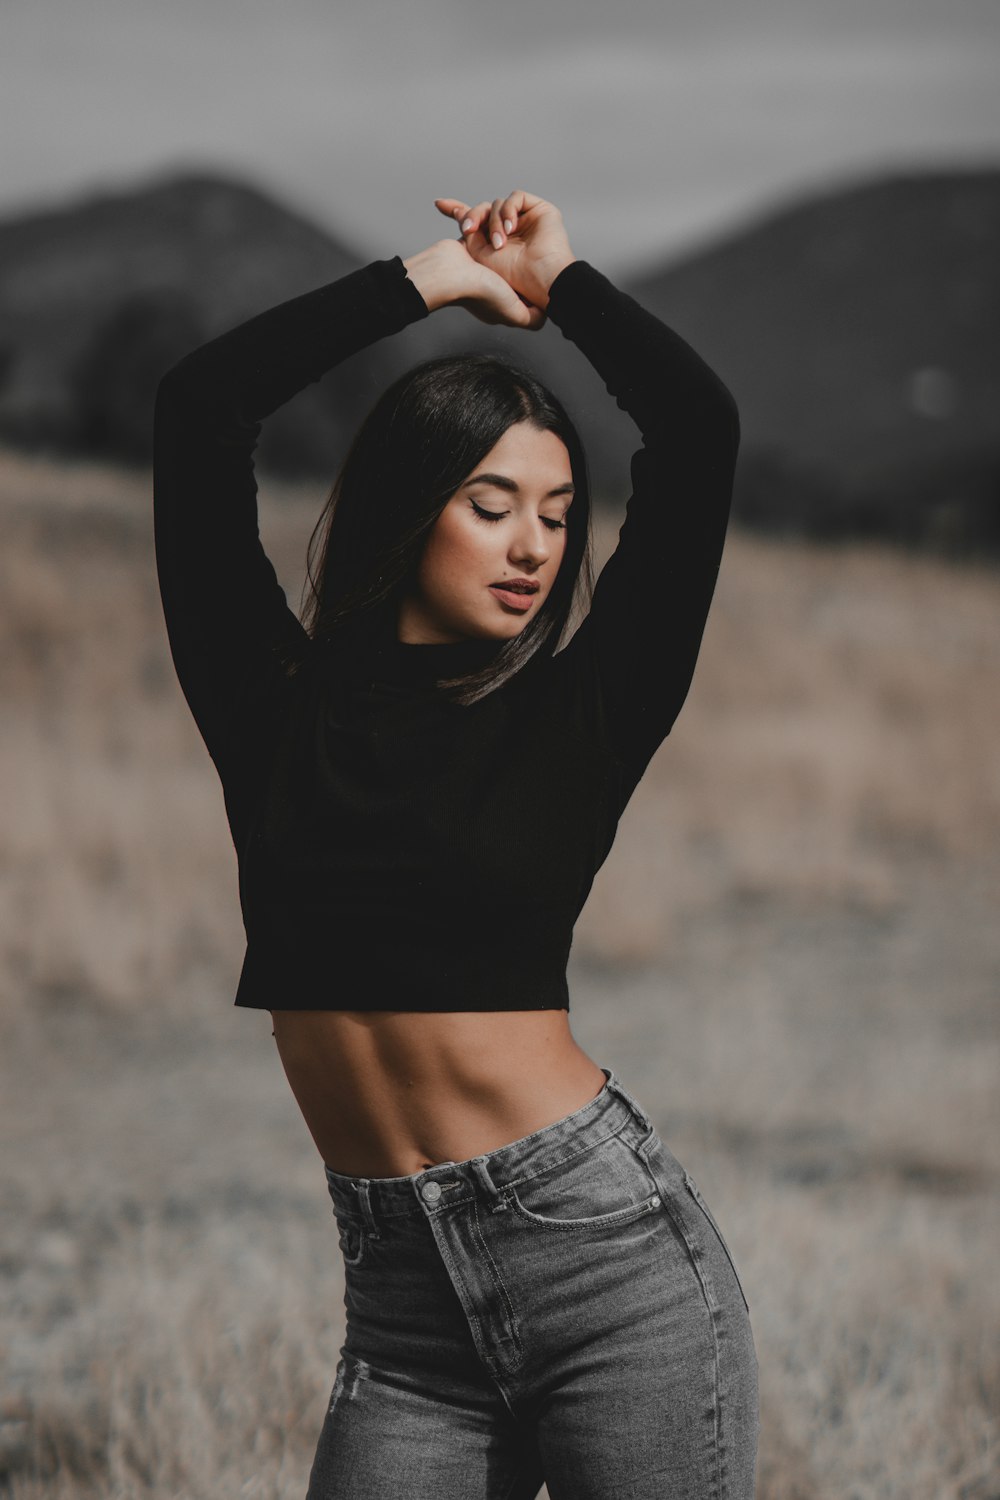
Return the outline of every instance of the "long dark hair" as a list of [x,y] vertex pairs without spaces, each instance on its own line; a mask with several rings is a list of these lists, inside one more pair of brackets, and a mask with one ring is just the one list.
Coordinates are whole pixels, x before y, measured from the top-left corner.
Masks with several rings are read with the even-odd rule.
[[491,355],[465,354],[429,359],[404,374],[385,391],[359,429],[311,537],[307,552],[308,596],[303,623],[313,641],[357,663],[395,621],[400,599],[414,576],[426,538],[448,500],[512,425],[523,421],[559,436],[568,450],[575,492],[567,517],[566,546],[554,583],[540,610],[517,636],[503,642],[487,665],[463,676],[439,681],[438,688],[461,703],[471,703],[498,687],[535,656],[552,656],[571,615],[579,583],[588,600],[593,584],[589,487],[584,450],[575,427],[559,400],[531,374]]

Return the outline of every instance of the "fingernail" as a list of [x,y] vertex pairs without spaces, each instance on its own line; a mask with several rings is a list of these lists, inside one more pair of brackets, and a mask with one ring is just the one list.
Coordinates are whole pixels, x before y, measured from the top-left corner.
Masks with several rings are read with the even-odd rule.
[[461,227],[463,231],[469,230],[472,226],[473,221],[470,216],[463,220]]
[[493,233],[492,240],[493,246],[498,250],[502,248],[503,244],[503,239],[499,232]]
[[507,218],[504,222],[505,231],[509,234],[512,232],[512,221]]

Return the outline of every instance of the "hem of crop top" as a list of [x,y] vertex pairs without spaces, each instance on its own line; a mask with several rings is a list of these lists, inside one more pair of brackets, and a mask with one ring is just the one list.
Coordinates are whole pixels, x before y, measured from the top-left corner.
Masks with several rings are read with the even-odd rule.
[[317,1010],[431,1012],[522,1011],[570,1008],[567,974],[568,949],[560,939],[549,954],[536,953],[531,957],[538,977],[519,976],[515,984],[493,964],[473,974],[465,963],[461,975],[450,976],[444,954],[431,981],[414,978],[414,967],[401,955],[396,975],[379,974],[379,994],[371,996],[371,957],[367,948],[350,955],[338,954],[322,973],[305,965],[282,969],[257,944],[247,946],[234,1004],[242,1008],[276,1010]]

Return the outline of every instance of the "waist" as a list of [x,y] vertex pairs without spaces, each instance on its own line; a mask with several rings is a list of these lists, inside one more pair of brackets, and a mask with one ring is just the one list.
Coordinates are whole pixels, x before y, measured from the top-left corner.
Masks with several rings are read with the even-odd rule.
[[604,1084],[605,1075],[573,1039],[566,1010],[515,1012],[273,1011],[274,1034],[284,1071],[325,1165],[337,1172],[368,1177],[406,1176],[441,1161],[461,1160],[490,1151],[547,1126],[590,1101]]
[[595,1148],[611,1136],[622,1135],[636,1149],[652,1137],[655,1128],[639,1104],[624,1090],[609,1068],[599,1068],[602,1088],[583,1105],[541,1128],[474,1157],[438,1162],[427,1176],[422,1168],[408,1175],[373,1177],[338,1172],[326,1165],[326,1177],[334,1207],[349,1214],[358,1212],[359,1191],[363,1194],[365,1211],[376,1222],[399,1215],[423,1213],[416,1190],[429,1202],[436,1201],[465,1183],[470,1189],[487,1182],[491,1190],[501,1190],[537,1176]]

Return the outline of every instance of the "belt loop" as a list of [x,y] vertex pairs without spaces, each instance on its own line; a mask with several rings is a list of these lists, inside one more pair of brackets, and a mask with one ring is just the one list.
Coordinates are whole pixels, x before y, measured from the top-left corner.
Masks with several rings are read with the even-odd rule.
[[371,1237],[380,1238],[380,1229],[372,1209],[370,1199],[370,1182],[366,1179],[360,1179],[354,1182],[363,1219]]
[[471,1160],[470,1164],[487,1196],[491,1201],[491,1210],[495,1212],[506,1207],[506,1201],[494,1183],[487,1167],[487,1159],[484,1155]]
[[639,1104],[621,1085],[610,1070],[604,1069],[607,1074],[607,1088],[617,1094],[629,1107],[641,1125],[648,1131],[652,1130],[653,1123]]

